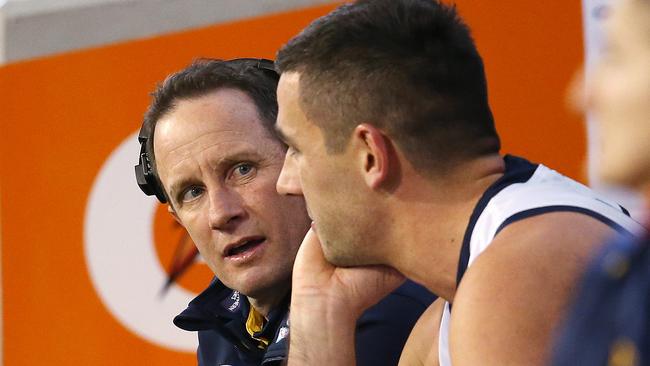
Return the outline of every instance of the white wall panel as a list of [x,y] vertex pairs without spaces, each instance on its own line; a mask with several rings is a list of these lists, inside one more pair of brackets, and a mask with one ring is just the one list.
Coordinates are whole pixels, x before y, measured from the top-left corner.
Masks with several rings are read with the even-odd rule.
[[271,13],[332,2],[331,0],[8,0],[0,5],[0,32],[0,63],[13,62],[51,54],[162,34]]

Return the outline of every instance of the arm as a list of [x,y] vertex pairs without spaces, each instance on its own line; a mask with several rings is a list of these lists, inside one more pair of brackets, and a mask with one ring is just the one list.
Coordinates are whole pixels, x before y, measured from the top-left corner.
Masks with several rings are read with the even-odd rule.
[[416,324],[409,337],[402,353],[399,364],[407,366],[416,365],[439,366],[438,349],[438,340],[440,324],[445,301],[440,297],[425,311]]
[[370,267],[344,268],[334,267],[325,260],[317,237],[312,228],[308,233],[301,246],[294,264],[290,318],[291,333],[288,365],[323,365],[327,364],[348,365],[355,365],[355,324],[361,313],[400,285],[404,279],[398,272],[387,267],[377,266]]
[[571,299],[572,292],[589,259],[599,245],[615,233],[609,227],[587,216],[575,213],[559,212],[528,218],[512,224],[503,230],[486,250],[467,271],[454,298],[450,335],[450,350],[454,366],[475,365],[543,365],[548,362],[553,332]]

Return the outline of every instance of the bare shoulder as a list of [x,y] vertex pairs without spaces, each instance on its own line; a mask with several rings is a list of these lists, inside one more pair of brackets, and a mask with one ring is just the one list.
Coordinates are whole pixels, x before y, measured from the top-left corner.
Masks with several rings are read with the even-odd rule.
[[415,365],[438,366],[438,335],[440,324],[445,302],[443,298],[439,298],[433,302],[421,316],[412,330],[400,358],[399,365]]
[[606,239],[615,234],[614,230],[597,220],[579,213],[557,212],[533,217],[516,222],[506,227],[466,271],[454,299],[450,335],[450,350],[454,365],[542,365],[547,363],[552,334],[570,300],[576,282],[589,260]]

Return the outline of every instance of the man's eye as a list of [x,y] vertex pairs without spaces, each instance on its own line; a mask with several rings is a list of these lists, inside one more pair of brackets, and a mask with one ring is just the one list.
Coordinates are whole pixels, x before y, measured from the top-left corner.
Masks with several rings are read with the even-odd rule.
[[194,200],[200,196],[203,193],[204,189],[200,187],[193,186],[184,191],[181,198],[183,203],[184,202],[189,202]]
[[298,150],[293,147],[289,146],[287,150],[288,155],[291,157],[293,157],[297,155],[298,154]]
[[241,176],[247,176],[251,174],[253,172],[254,168],[250,163],[241,163],[235,167],[235,174]]

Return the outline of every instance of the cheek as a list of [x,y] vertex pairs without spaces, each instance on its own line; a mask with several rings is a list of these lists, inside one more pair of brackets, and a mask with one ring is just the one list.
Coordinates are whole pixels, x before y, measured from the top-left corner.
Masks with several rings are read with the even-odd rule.
[[310,221],[307,212],[304,196],[292,195],[282,195],[278,194],[273,181],[253,193],[252,191],[247,199],[250,204],[256,206],[255,211],[260,215],[264,215],[261,219],[266,221],[267,228],[281,234],[275,235],[290,236],[300,235],[301,240],[309,226]]
[[276,189],[276,180],[271,177],[264,182],[241,193],[241,196],[246,200],[246,205],[253,214],[260,217],[256,218],[263,221],[267,228],[276,230],[283,227],[290,225],[295,221],[301,222],[306,215],[304,200],[301,196],[291,195],[280,195]]
[[650,75],[646,65],[634,60],[629,60],[618,65],[606,66],[601,66],[593,76],[593,82],[588,94],[591,98],[590,105],[596,113],[596,117],[601,123],[635,125],[642,116],[646,123],[650,112]]
[[310,191],[310,193],[319,195],[323,192],[327,191],[330,187],[329,181],[332,180],[327,178],[331,175],[329,172],[328,166],[324,164],[319,164],[318,160],[310,163],[303,159],[298,165],[298,174],[301,186],[305,190]]
[[611,148],[626,149],[633,147],[628,145],[647,144],[648,131],[650,127],[650,78],[639,78],[640,73],[634,78],[625,79],[623,74],[618,74],[622,77],[617,80],[610,79],[611,83],[603,85],[599,88],[596,101],[599,104],[595,106],[596,118],[600,124],[605,145],[615,145]]
[[299,235],[301,240],[305,233],[306,233],[310,223],[306,208],[305,201],[302,196],[277,196],[273,203],[271,210],[268,214],[274,222],[274,226],[279,230],[284,232],[283,236],[290,236],[294,239]]
[[650,124],[650,61],[645,70],[639,70],[636,74],[636,78],[629,81],[629,90],[627,90],[627,103],[623,112],[628,114],[637,129],[647,129]]
[[308,174],[308,165],[309,165],[304,158],[296,159],[294,163],[294,171],[301,187],[302,188],[304,189],[305,183],[309,184],[308,181],[309,181]]
[[610,155],[612,151],[616,151],[620,149],[621,140],[625,140],[624,136],[627,131],[625,118],[621,118],[621,111],[624,107],[625,99],[624,93],[622,90],[621,80],[616,77],[615,73],[603,71],[595,75],[588,92],[588,100],[590,109],[593,113],[598,126],[600,137],[602,150],[605,155]]
[[619,74],[612,71],[605,71],[596,76],[595,75],[591,93],[592,99],[590,104],[596,113],[596,116],[601,123],[612,123],[611,117],[618,115],[618,110],[625,104],[625,81],[621,79]]
[[205,255],[211,246],[207,245],[210,243],[211,233],[207,220],[208,215],[198,212],[193,212],[191,213],[183,214],[179,216],[181,222],[201,253]]

